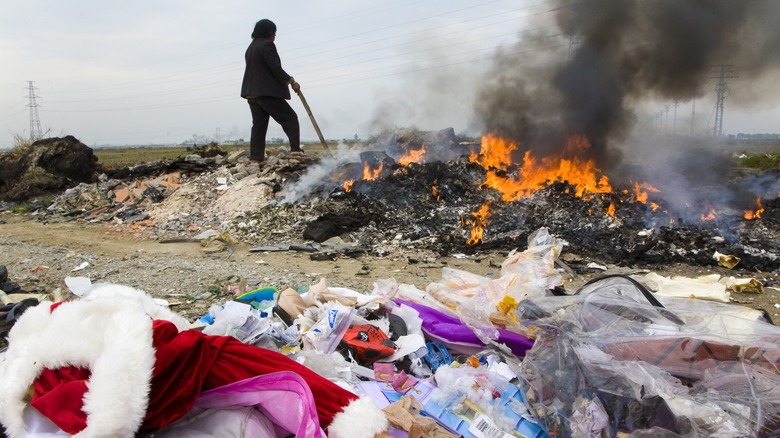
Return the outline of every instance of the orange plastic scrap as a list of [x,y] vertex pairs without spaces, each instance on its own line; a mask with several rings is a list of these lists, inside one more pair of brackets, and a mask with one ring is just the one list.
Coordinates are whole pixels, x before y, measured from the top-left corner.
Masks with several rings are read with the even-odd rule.
[[115,190],[114,191],[114,203],[121,203],[127,200],[130,195],[130,192],[128,188],[124,186],[121,186],[121,187]]

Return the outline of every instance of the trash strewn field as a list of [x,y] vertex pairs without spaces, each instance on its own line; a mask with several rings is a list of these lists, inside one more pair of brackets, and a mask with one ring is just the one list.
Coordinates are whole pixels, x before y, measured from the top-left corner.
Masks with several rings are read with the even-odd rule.
[[[64,336],[70,346],[78,330],[105,330],[107,326],[61,316],[98,306],[116,319],[159,320],[148,332],[181,346],[185,341],[163,321],[194,329],[187,342],[216,342],[201,336],[212,335],[242,354],[212,358],[241,376],[296,369],[310,388],[327,389],[333,380],[372,403],[363,437],[387,428],[392,436],[515,436],[594,436],[632,433],[636,436],[771,435],[778,423],[776,328],[771,322],[780,308],[774,243],[777,201],[763,201],[760,219],[723,210],[721,219],[671,224],[635,194],[619,191],[582,196],[576,183],[559,181],[513,201],[483,183],[485,158],[467,158],[474,145],[453,145],[440,133],[454,155],[426,163],[402,162],[421,146],[410,139],[396,157],[373,152],[341,151],[341,159],[330,163],[313,156],[293,157],[280,152],[261,168],[251,167],[242,152],[189,157],[126,169],[22,202],[7,203],[1,218],[5,300],[74,300],[50,314],[33,306],[30,333],[18,328],[17,345],[27,345],[26,336]],[[113,432],[157,429],[170,434],[208,428],[199,408],[210,406],[208,417],[237,408],[234,382],[195,361],[203,372],[195,393],[172,418],[185,420],[172,424],[133,415],[106,422]],[[243,390],[259,396],[242,411],[293,433],[301,427],[340,429],[330,407],[289,392],[273,394],[314,414],[285,423],[258,400],[281,388],[261,375],[259,380],[240,379]],[[56,348],[41,343],[41,350],[17,348],[11,338],[4,373],[29,359],[63,361]],[[279,369],[262,371],[241,363],[240,356],[253,357],[260,349],[294,359]],[[2,420],[10,434],[19,437],[20,425],[9,409],[19,407],[10,380],[4,380]],[[94,364],[106,357],[105,346],[63,359],[66,364]],[[144,377],[146,364],[126,370],[140,373],[138,386],[125,389],[132,394],[158,381]],[[147,348],[110,335],[103,337],[128,348]],[[146,404],[130,400],[116,409],[143,409]],[[357,409],[347,393],[336,408]],[[58,390],[56,385],[39,390],[37,401]],[[183,353],[175,348],[165,356],[175,363]],[[57,408],[45,415],[52,420],[68,411]],[[95,415],[113,417],[95,405]],[[509,170],[496,175],[511,183]],[[62,180],[44,178],[48,188]],[[88,415],[81,427],[94,427]],[[84,381],[84,376],[69,376],[71,382]]]

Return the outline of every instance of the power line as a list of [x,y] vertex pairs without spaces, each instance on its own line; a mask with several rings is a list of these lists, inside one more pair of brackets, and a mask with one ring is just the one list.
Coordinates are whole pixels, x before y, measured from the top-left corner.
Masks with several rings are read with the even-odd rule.
[[[318,44],[311,44],[286,50],[285,63],[290,63],[298,59],[310,59],[310,54],[293,54],[302,50],[310,51],[318,45],[328,44],[328,49],[315,51],[317,55],[332,53],[353,47],[395,39],[401,37],[419,34],[426,31],[413,31],[393,36],[366,41],[350,45],[342,46],[332,43],[335,41],[351,39],[393,28],[400,28],[421,21],[471,9],[499,1],[496,0],[491,1],[426,17],[373,29],[369,31],[329,40]],[[182,74],[176,74],[122,83],[104,87],[83,90],[78,93],[100,91],[173,82],[179,83],[183,81],[207,77],[232,71],[240,72],[243,65],[243,61],[229,63],[195,70]],[[545,0],[537,3],[514,9],[515,12],[546,6],[553,6],[563,2],[551,0]],[[482,15],[441,26],[442,28],[485,19],[506,13],[506,12]],[[521,15],[526,18],[549,13],[558,8],[552,8]],[[318,67],[318,70],[323,68],[321,63],[308,62],[295,67],[304,70],[308,67]],[[374,53],[378,50],[375,46],[349,56]],[[474,27],[479,28],[516,19],[517,17]],[[484,37],[477,40],[462,39],[460,43],[467,43],[492,38]],[[84,100],[70,101],[47,101],[53,103],[79,102]],[[432,51],[440,49],[440,46],[417,51]],[[216,69],[213,72],[197,75],[191,73],[205,72]],[[392,45],[380,48],[387,49],[398,45]],[[494,38],[507,36],[504,34],[491,37]],[[456,30],[447,34],[461,32],[458,28]],[[196,89],[201,86],[194,86],[187,89]],[[329,59],[330,63],[335,59]]]
[[[368,31],[330,40],[315,44],[311,44],[300,48],[301,49],[310,49],[313,47],[325,45],[330,45],[335,41],[347,39],[351,39],[365,35],[381,31],[415,23],[428,20],[457,12],[461,12],[469,9],[478,8],[491,3],[495,3],[502,0],[492,0],[490,1],[462,8],[420,18],[414,19],[400,23],[374,28]],[[292,49],[291,52],[293,52],[300,49]]]
[[[341,75],[319,78],[309,83],[307,88],[319,88],[348,83],[352,81],[363,81],[408,73],[409,71],[387,73],[388,66],[378,67],[374,65],[369,68],[361,70],[353,69],[349,75]],[[85,110],[51,110],[47,112],[91,112],[133,110],[164,108],[185,105],[189,103],[202,103],[234,99],[230,98],[213,98],[199,99],[195,101],[173,102],[162,104],[127,106],[120,108]],[[168,90],[164,92],[154,91],[155,96],[189,93],[194,90],[203,91],[209,89],[218,89],[226,87],[234,87],[236,83],[234,80],[211,83],[207,86],[199,85],[190,85]],[[105,97],[104,98],[48,101],[54,104],[81,103],[124,100],[146,99],[149,95],[137,94],[132,95]],[[430,52],[436,52],[444,48],[461,45],[465,42],[469,43],[499,37],[503,37],[510,34],[501,34],[482,38],[462,40],[456,44],[450,43],[422,49],[407,53],[407,55]],[[481,53],[479,57],[467,57],[462,60],[443,64],[436,67],[416,68],[410,71],[429,70],[433,68],[459,65],[467,63],[483,61],[491,59],[494,55]],[[446,60],[476,53],[473,49],[458,53],[450,53],[446,55],[428,59],[429,61]],[[503,56],[532,51],[546,50],[559,47],[559,43],[545,47],[540,47],[504,52]],[[563,34],[538,35],[532,38],[525,38],[522,42],[526,44],[535,41],[545,40],[561,36]],[[385,56],[372,58],[338,66],[340,67],[373,63],[369,62],[389,58]],[[296,73],[301,76],[326,69],[322,68],[311,70],[303,68]],[[396,68],[415,63],[406,57],[401,64],[395,64]],[[178,81],[180,84],[183,78],[160,79],[159,82],[167,82]],[[547,25],[530,29],[535,30],[547,29]],[[370,75],[371,72],[385,72],[377,75]],[[211,73],[206,75],[199,75],[200,77],[213,75]],[[375,50],[372,50],[360,53],[370,53]],[[213,68],[206,68],[199,71],[205,71]]]
[[[199,85],[205,78],[240,71],[238,67],[244,62],[236,62],[191,70],[187,72],[114,84],[106,87],[97,87],[86,91],[101,92],[121,88],[135,88],[140,92],[132,95],[93,99],[80,99],[56,101],[50,101],[52,90],[47,91],[47,105],[43,112],[71,113],[138,110],[168,108],[189,105],[204,105],[208,103],[238,100],[233,95],[227,96],[226,87],[236,88],[238,80],[222,80],[218,77],[204,85]],[[311,45],[299,46],[296,56],[289,58],[285,56],[285,60],[304,58],[303,52],[329,53],[334,54],[360,46],[366,48],[359,53],[376,53],[378,49],[389,49],[382,42],[390,42],[406,35],[418,35],[425,31],[415,30],[409,32],[409,26],[425,20],[436,18],[452,13],[475,12],[455,23],[448,22],[436,27],[437,31],[447,28],[454,30],[446,34],[467,31],[459,43],[471,43],[508,35],[485,36],[491,32],[471,32],[475,29],[479,29],[496,25],[496,19],[487,17],[502,17],[498,23],[510,21],[504,18],[513,14],[515,20],[548,13],[556,6],[566,2],[554,1],[544,1],[520,8],[506,7],[512,11],[486,14],[481,10],[479,14],[473,8],[481,8],[497,1],[482,1],[477,5],[410,20],[341,38],[343,44],[315,48]],[[355,81],[365,81],[390,76],[397,76],[427,70],[445,68],[494,58],[485,46],[470,53],[465,52],[439,57],[431,56],[430,61],[445,61],[425,67],[415,67],[408,57],[395,63],[396,72],[389,72],[390,68],[379,68],[371,62],[363,61],[364,68],[352,70],[345,75],[338,76],[318,77],[310,83],[309,88],[324,88]],[[212,95],[194,99],[171,98],[166,101],[147,105],[137,100],[153,93],[155,96],[187,93],[193,90],[206,90],[213,89]],[[113,101],[113,108],[80,111],[68,108],[70,103],[104,102]],[[303,73],[322,70],[322,64],[333,62],[333,58],[320,63],[310,60],[295,68],[303,68]],[[392,28],[397,30],[383,39],[380,33],[375,33],[376,38],[371,43],[380,43],[366,46],[365,37],[374,32],[385,31]],[[177,86],[167,87],[161,91],[153,91],[139,90],[140,87],[157,88],[153,84],[166,84],[174,81]],[[426,50],[417,49],[404,55],[430,51],[433,55],[439,49],[452,46],[451,42],[437,47],[430,47]],[[61,104],[62,111],[53,110],[52,103]],[[122,107],[116,103],[122,100],[129,105]],[[409,9],[407,17],[414,17],[413,11]],[[515,45],[513,50],[522,49],[523,45]],[[37,119],[38,125],[36,133],[40,132],[40,119]],[[387,60],[395,59],[388,55]],[[82,91],[77,93],[84,98]],[[334,38],[327,41],[332,44]],[[480,43],[481,47],[489,44]],[[361,64],[357,62],[348,65]],[[494,23],[483,24],[489,21]],[[364,42],[357,43],[358,39]]]
[[[417,35],[429,33],[428,29],[416,30],[387,37],[384,37],[371,40],[363,40],[354,44],[336,47],[332,47],[324,51],[317,51],[317,54],[329,53],[355,47],[364,46],[404,37],[408,38]],[[501,12],[482,15],[452,23],[444,24],[437,27],[438,32],[447,27],[460,26],[475,21],[481,21],[485,19],[497,16],[505,16],[507,12],[503,11]],[[468,29],[471,31],[485,27],[491,27],[499,24],[517,20],[518,17],[510,17],[505,19],[491,22],[477,26],[472,26]],[[378,31],[409,24],[421,20],[413,20],[413,21],[397,24],[383,28],[371,30],[360,35],[379,32]],[[549,13],[557,9],[553,8],[524,15],[521,17],[526,18]],[[285,59],[292,61],[299,59],[309,59],[309,54],[295,55]],[[543,5],[549,1],[546,1],[539,4],[531,5],[512,10],[515,12]],[[378,47],[374,46],[365,51],[350,55],[353,56],[357,54],[372,53],[376,51]],[[449,35],[464,32],[459,27],[451,32],[441,33],[438,35]],[[308,46],[297,49],[293,48],[291,52],[304,48],[308,50],[312,46]],[[382,49],[392,48],[398,46],[398,44],[390,46],[382,47]],[[460,42],[473,42],[477,40],[462,40]],[[432,17],[437,17],[446,14],[439,14]],[[357,35],[352,35],[348,38],[353,38]],[[461,11],[460,10],[448,12],[448,13]]]
[[15,122],[26,116],[26,112],[24,108],[24,104],[22,98],[20,100],[0,110],[0,124],[7,125],[15,124]]
[[[407,69],[403,71],[388,72],[386,67],[377,67],[359,71],[353,71],[349,76],[339,75],[322,78],[307,87],[313,89],[382,78],[438,69],[445,69],[460,65],[477,63],[483,61],[489,61],[496,58],[505,58],[534,51],[559,49],[567,46],[568,42],[554,42],[543,47],[526,48],[519,50],[506,51],[499,55],[491,54],[478,54],[481,56],[445,63],[437,63],[433,61],[448,59],[449,55],[430,59],[432,65]],[[157,104],[81,110],[49,110],[45,112],[56,113],[86,113],[151,110],[210,103],[230,101],[236,101],[236,97],[232,96],[194,99]],[[232,81],[214,84],[210,88],[222,88],[228,86],[232,87],[236,84]],[[535,40],[551,39],[562,35],[555,34],[536,38]],[[404,63],[409,66],[410,61]],[[396,65],[397,68],[405,65]]]

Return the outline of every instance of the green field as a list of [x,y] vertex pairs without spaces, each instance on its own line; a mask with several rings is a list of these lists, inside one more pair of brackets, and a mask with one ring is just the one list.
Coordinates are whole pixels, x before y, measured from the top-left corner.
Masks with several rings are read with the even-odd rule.
[[761,170],[775,170],[780,169],[780,152],[775,154],[764,154],[744,157],[739,160],[742,167],[743,167]]
[[[97,157],[100,164],[109,169],[113,169],[131,166],[138,164],[158,161],[166,159],[172,160],[192,153],[193,148],[190,146],[170,146],[168,147],[135,147],[101,148],[94,149],[94,153]],[[304,142],[303,147],[307,152],[316,155],[322,154],[324,149],[320,143],[308,143]],[[243,150],[248,151],[249,145],[223,145],[219,147],[229,153],[234,151]],[[288,147],[287,144],[275,143],[267,143],[267,150],[273,151],[280,147]],[[336,142],[329,143],[331,148],[335,148]]]

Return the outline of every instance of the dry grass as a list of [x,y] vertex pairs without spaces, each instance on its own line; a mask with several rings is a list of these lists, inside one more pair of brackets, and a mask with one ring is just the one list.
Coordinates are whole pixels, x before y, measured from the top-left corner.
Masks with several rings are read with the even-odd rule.
[[[99,162],[105,167],[111,169],[122,168],[144,163],[154,162],[166,159],[171,160],[192,153],[192,146],[172,146],[170,147],[134,147],[116,148],[94,149],[94,153],[97,157]],[[319,142],[315,143],[304,143],[303,147],[306,151],[315,155],[321,155],[324,150],[323,146]],[[219,146],[228,152],[240,150],[244,150],[248,151],[249,145],[232,145],[226,146]],[[286,147],[287,144],[267,143],[268,148]],[[331,143],[331,148],[335,148],[335,143]]]
[[[104,148],[94,149],[94,154],[98,157],[98,162],[107,168],[119,168],[132,166],[138,164],[153,162],[167,159],[172,160],[191,153],[191,147],[181,146],[175,146],[171,147],[138,147],[116,148]],[[233,147],[234,150],[240,147]]]

